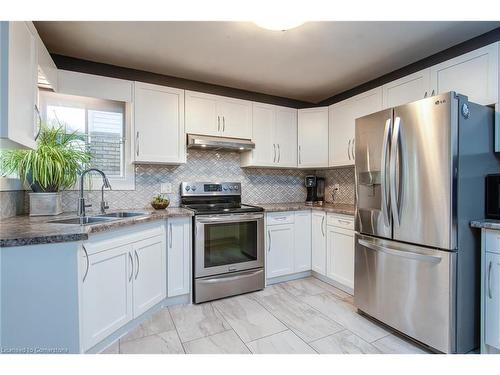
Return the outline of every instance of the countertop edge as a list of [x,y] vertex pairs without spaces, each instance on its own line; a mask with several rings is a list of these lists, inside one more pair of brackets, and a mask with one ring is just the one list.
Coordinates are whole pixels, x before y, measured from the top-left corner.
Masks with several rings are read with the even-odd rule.
[[500,230],[500,220],[492,220],[484,219],[482,220],[474,220],[470,222],[470,227],[475,228],[481,229]]

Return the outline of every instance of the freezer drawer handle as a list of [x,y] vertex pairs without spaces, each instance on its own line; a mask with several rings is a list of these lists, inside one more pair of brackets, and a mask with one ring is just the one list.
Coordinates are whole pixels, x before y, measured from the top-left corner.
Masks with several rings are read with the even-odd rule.
[[434,263],[438,263],[441,261],[441,257],[437,256],[424,255],[416,253],[403,251],[389,248],[387,247],[381,246],[365,240],[359,239],[358,242],[361,245],[367,248],[377,251],[383,252],[388,254],[402,257],[417,260]]

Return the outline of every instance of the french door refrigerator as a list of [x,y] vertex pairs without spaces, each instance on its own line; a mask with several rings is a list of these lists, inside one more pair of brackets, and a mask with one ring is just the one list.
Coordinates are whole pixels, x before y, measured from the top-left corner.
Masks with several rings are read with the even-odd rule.
[[356,120],[355,140],[356,197],[357,201],[356,220],[354,303],[359,310],[437,351],[448,353],[463,353],[477,348],[479,327],[479,236],[469,226],[470,220],[483,217],[484,203],[484,176],[499,169],[500,165],[493,152],[494,110],[469,102],[467,97],[450,92],[372,114]]

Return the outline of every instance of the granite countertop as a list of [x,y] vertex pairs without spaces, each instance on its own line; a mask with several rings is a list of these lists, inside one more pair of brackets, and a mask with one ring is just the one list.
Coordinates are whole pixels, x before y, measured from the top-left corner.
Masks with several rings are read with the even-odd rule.
[[[170,217],[189,216],[193,216],[192,211],[181,208],[168,208],[165,210],[160,210],[156,211],[151,209],[141,210],[119,210],[130,212],[143,212],[144,215],[127,218],[123,218],[87,225],[50,223],[49,221],[75,217],[77,213],[66,213],[55,216],[50,216],[31,217],[27,215],[17,216],[0,220],[0,247],[8,247],[41,244],[79,241],[88,239],[90,234],[98,233],[131,225],[139,224],[152,221],[165,219]],[[94,215],[90,212],[89,216]]]
[[321,206],[313,206],[307,205],[303,202],[296,202],[294,203],[287,203],[265,204],[259,204],[257,205],[263,207],[266,212],[272,212],[295,211],[305,210],[309,209],[322,211],[339,214],[349,215],[354,216],[355,212],[355,206],[351,204],[327,203]]
[[486,219],[482,220],[477,220],[471,221],[470,226],[474,228],[500,230],[500,220],[493,220]]

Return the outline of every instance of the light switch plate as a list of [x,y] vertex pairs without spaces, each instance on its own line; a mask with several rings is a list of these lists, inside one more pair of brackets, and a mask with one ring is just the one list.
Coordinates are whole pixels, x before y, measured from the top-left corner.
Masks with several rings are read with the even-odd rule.
[[163,194],[167,194],[172,193],[172,184],[170,183],[161,183],[160,189],[162,190],[160,192]]

